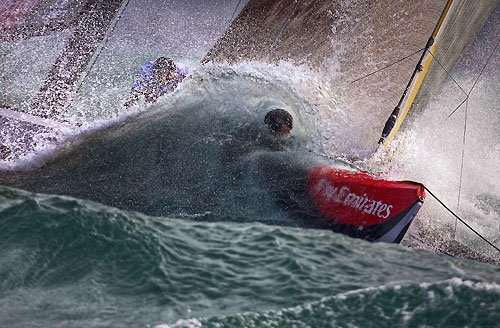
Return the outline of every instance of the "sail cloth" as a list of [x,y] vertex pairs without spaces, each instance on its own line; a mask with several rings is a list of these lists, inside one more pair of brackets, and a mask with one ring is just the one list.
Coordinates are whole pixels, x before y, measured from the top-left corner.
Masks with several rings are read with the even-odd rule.
[[[58,119],[57,114],[67,103],[68,96],[85,69],[92,56],[103,39],[114,18],[122,4],[123,0],[43,0],[39,1],[29,0],[11,0],[8,5],[4,5],[2,15],[10,17],[9,30],[0,30],[0,42],[11,42],[36,36],[40,36],[62,31],[68,30],[69,38],[65,41],[65,47],[49,71],[29,109],[29,113],[43,118]],[[18,19],[14,25],[14,18]]]
[[40,2],[40,0],[5,0],[0,3],[0,30],[6,30],[11,28],[17,24],[21,20],[30,12],[32,8]]
[[[496,7],[500,5],[500,0],[483,1],[467,0],[453,0],[449,10],[439,31],[436,38],[436,48],[433,56],[438,60],[432,60],[425,76],[425,79],[420,88],[402,126],[402,130],[411,126],[411,122],[422,113],[429,98],[440,90],[440,86],[448,77],[448,72],[451,72],[461,58],[469,48],[481,29]],[[454,109],[450,107],[450,111]]]

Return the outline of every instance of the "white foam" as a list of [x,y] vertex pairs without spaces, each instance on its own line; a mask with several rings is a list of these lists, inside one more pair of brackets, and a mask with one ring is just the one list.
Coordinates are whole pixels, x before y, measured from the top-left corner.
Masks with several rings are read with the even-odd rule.
[[166,324],[162,324],[154,326],[156,328],[198,328],[202,327],[202,323],[197,319],[193,318],[191,319],[181,319],[175,322],[174,324],[170,325]]

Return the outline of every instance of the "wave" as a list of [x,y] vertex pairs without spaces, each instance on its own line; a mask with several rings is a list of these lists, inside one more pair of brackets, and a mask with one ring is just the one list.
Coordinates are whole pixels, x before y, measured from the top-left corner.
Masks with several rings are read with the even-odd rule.
[[[362,322],[363,317],[377,319],[384,314],[396,313],[396,324],[403,322],[398,311],[403,311],[406,303],[416,314],[407,321],[412,325],[420,318],[430,316],[436,308],[443,313],[460,309],[469,314],[465,322],[480,323],[495,317],[496,302],[488,300],[498,298],[498,266],[437,256],[424,251],[404,248],[396,245],[368,243],[324,230],[273,226],[256,223],[201,223],[188,219],[147,216],[69,197],[31,193],[7,187],[0,187],[0,326],[24,327],[28,317],[53,327],[153,325],[163,323],[175,323],[182,318],[195,318],[205,326],[240,324],[248,327],[255,323],[281,326],[294,323],[304,326],[326,326],[328,322],[339,322],[354,312],[360,315],[352,323]],[[477,318],[467,310],[480,308],[478,301],[486,304]],[[435,293],[436,302],[429,302],[429,292]],[[280,212],[271,212],[268,217],[280,218]],[[446,294],[451,287],[454,295]]]
[[[272,222],[277,220],[275,215],[267,216],[280,210],[277,205],[286,198],[279,195],[294,192],[294,184],[302,186],[302,195],[292,198],[306,203],[308,199],[304,181],[308,167],[335,162],[322,154],[331,153],[332,140],[317,135],[329,135],[333,125],[338,132],[344,121],[321,119],[341,115],[341,110],[332,111],[325,103],[332,101],[331,90],[323,86],[304,70],[284,64],[277,72],[269,69],[269,65],[258,66],[252,63],[234,67],[209,65],[202,70],[196,71],[172,94],[148,107],[138,106],[119,118],[104,121],[85,127],[86,132],[66,139],[48,153],[36,158],[23,170],[11,170],[0,172],[0,183],[27,190],[49,194],[67,195],[153,216],[198,216],[200,221],[249,221]],[[270,109],[285,107],[295,118],[291,137],[277,138],[269,134],[263,118]],[[295,225],[286,215],[281,215],[284,224]],[[304,91],[321,87],[323,94]],[[287,204],[299,212],[302,206]],[[202,218],[199,213],[207,213]]]
[[[139,214],[124,213],[114,209],[83,201],[66,197],[43,195],[34,195],[13,189],[0,187],[2,226],[1,238],[4,242],[2,253],[1,288],[3,292],[21,287],[38,286],[56,286],[68,283],[76,283],[108,265],[109,271],[114,266],[119,269],[114,272],[112,279],[119,285],[121,281],[127,281],[130,290],[147,288],[148,278],[153,277],[165,278],[155,264],[160,262],[169,249],[160,250],[155,236],[158,228]],[[133,275],[123,273],[132,269]]]
[[401,285],[380,286],[361,289],[338,294],[332,297],[325,297],[318,301],[312,302],[289,308],[259,312],[249,312],[204,318],[181,319],[172,324],[159,324],[156,328],[237,327],[282,327],[286,326],[305,327],[369,327],[375,325],[398,327],[419,327],[434,326],[445,327],[472,326],[493,327],[499,318],[497,299],[500,293],[500,285],[464,280],[457,278],[452,278],[441,282]]

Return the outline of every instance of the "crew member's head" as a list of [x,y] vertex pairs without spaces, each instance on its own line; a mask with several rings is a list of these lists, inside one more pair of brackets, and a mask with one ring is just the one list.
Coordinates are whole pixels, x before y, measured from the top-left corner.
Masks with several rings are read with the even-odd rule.
[[174,74],[176,70],[176,66],[173,60],[167,57],[158,57],[160,58],[156,59],[153,65],[153,72],[156,78],[162,82],[166,83],[174,78]]
[[283,109],[275,109],[268,112],[265,116],[264,123],[268,125],[268,128],[272,134],[276,136],[280,136],[285,135],[289,133],[293,126],[293,118],[290,113]]

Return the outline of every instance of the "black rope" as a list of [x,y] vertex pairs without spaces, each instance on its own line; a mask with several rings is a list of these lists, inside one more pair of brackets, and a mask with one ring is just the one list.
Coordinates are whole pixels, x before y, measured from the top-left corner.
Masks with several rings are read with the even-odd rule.
[[424,185],[424,189],[433,197],[447,210],[457,219],[461,222],[468,228],[482,239],[500,253],[500,249],[492,243],[489,241],[475,230],[463,220],[450,209],[438,198],[426,187]]
[[445,121],[455,113],[469,98],[469,95],[460,85],[453,77],[451,74],[438,59],[434,55],[431,51],[427,51],[439,65],[447,74],[449,78],[453,81],[466,96],[466,98],[449,114],[445,120]]
[[384,67],[354,80],[350,82],[351,84],[359,81],[365,78],[375,74],[392,66],[421,52],[426,49],[425,47],[423,48],[418,50],[413,53],[406,56]]
[[449,114],[445,120],[445,121],[449,118],[464,104],[469,98],[467,95],[466,97],[453,111]]
[[[461,163],[460,174],[460,178],[458,194],[457,205],[457,209],[459,209],[460,205],[461,194],[463,175],[464,162],[465,152],[466,134],[467,128],[467,124],[468,104],[468,99],[466,102],[466,106],[464,124],[463,142],[462,149]],[[455,223],[455,229],[454,233],[456,239],[457,220]]]
[[491,58],[495,52],[498,47],[500,43],[500,38],[492,52],[488,58],[487,62],[486,62],[477,78],[472,87],[470,91],[469,90],[469,95],[470,95],[477,83],[479,79],[483,73]]
[[447,74],[451,79],[460,89],[467,97],[467,93],[453,77],[451,74],[434,55],[431,51],[428,51],[428,52],[439,65]]
[[2,66],[2,72],[1,76],[2,80],[3,102],[4,107],[8,107],[6,86],[7,80],[5,70],[6,62],[6,58],[7,54],[0,54],[2,62],[1,64]]
[[[469,98],[477,83],[482,75],[490,60],[498,47],[500,43],[500,38],[496,45],[486,61],[468,93],[466,93],[462,87],[458,83],[430,51],[429,52],[431,55],[438,63],[448,75],[452,80],[460,89],[460,90],[466,94],[466,98],[449,114],[445,120],[446,122],[465,102],[465,111],[464,128],[463,141],[461,161],[460,176],[460,180],[458,194],[457,204],[457,208],[459,208],[460,204],[462,184],[464,164],[465,149],[466,135],[467,125],[468,103]],[[454,232],[456,238],[457,224],[457,220],[455,223]],[[490,242],[490,245],[494,246]],[[495,247],[497,250],[499,249]]]

